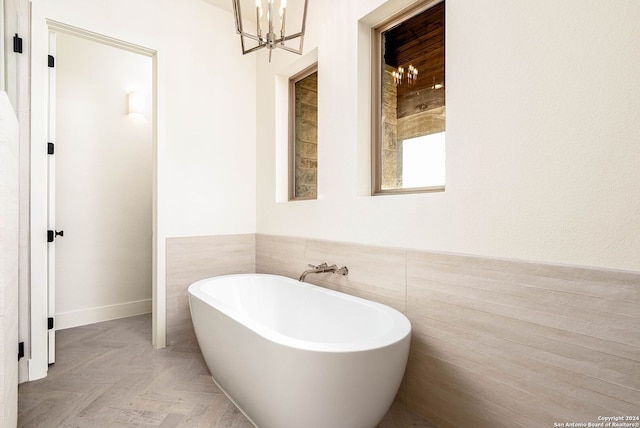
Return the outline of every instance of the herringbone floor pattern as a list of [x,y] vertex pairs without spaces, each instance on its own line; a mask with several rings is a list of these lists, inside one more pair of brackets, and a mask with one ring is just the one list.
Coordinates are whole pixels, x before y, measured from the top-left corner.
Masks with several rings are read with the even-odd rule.
[[[191,427],[252,428],[251,424],[214,384],[195,341],[180,344],[157,350],[151,346],[151,318],[149,314],[58,331],[57,336],[57,362],[49,367],[48,376],[44,379],[19,385],[19,427],[41,427],[46,428],[69,427],[95,428],[170,427]],[[395,403],[378,428],[433,427],[427,422],[406,410],[399,403]]]

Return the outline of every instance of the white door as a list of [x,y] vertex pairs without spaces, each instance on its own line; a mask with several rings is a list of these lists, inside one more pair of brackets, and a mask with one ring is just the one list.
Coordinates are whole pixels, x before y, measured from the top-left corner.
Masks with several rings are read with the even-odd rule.
[[[56,128],[56,74],[55,67],[49,67],[49,75],[48,116],[48,148],[49,152],[48,161],[48,276],[47,310],[48,314],[48,363],[51,364],[55,362],[55,256],[55,239],[63,235],[63,231],[56,231],[55,211],[55,179],[56,175],[55,164],[55,155],[51,153],[50,149],[52,146],[55,154]],[[56,50],[56,34],[50,31],[49,36],[49,52],[50,58],[55,58]]]

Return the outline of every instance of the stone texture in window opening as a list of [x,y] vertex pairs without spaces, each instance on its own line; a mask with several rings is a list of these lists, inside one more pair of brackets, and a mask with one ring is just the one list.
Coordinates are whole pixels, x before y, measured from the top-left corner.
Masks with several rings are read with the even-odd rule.
[[397,88],[392,73],[396,69],[385,64],[383,76],[383,115],[382,122],[383,126],[382,145],[382,155],[381,159],[382,163],[382,172],[381,183],[383,189],[389,189],[402,188],[402,157],[401,148],[399,149],[397,134]]
[[317,198],[317,192],[317,78],[317,72],[315,72],[295,83],[295,166],[295,179],[294,198]]

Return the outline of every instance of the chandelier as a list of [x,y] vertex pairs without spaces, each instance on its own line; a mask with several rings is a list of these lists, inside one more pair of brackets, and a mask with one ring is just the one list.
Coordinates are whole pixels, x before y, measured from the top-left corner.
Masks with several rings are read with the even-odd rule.
[[[234,13],[236,24],[236,29],[241,38],[242,54],[250,53],[266,47],[269,51],[269,63],[271,60],[272,51],[277,48],[297,54],[302,54],[303,42],[305,30],[306,19],[308,0],[304,0],[304,6],[302,14],[301,29],[298,33],[286,34],[287,10],[287,0],[280,0],[278,17],[274,19],[274,0],[255,0],[255,11],[252,0],[249,7],[245,4],[244,9],[245,13],[249,8],[251,12],[247,17],[252,18],[255,13],[256,26],[254,35],[245,31],[243,27],[243,7],[241,7],[241,0],[233,0]],[[297,49],[285,43],[299,38],[299,44]],[[255,46],[247,47],[245,39],[253,40]]]
[[[414,84],[417,79],[418,75],[418,69],[412,65],[409,65],[407,75],[407,83],[410,87]],[[405,70],[404,67],[399,67],[391,73],[393,78],[396,85],[401,85]]]

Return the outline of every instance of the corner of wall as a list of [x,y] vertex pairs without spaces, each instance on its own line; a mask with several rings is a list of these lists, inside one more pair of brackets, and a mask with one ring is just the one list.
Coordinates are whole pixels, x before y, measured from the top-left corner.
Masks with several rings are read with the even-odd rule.
[[19,246],[19,153],[18,122],[6,92],[2,91],[0,95],[0,151],[0,313],[0,378],[1,385],[0,394],[0,419],[4,426],[17,426],[17,403],[18,365],[16,352],[18,341],[18,280]]

